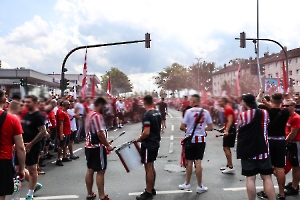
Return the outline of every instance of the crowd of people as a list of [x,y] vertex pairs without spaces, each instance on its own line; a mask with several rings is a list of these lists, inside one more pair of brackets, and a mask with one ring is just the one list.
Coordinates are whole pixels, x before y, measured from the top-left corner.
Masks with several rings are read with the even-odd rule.
[[[73,144],[78,142],[85,141],[85,153],[87,164],[87,170],[85,179],[88,194],[86,200],[94,200],[97,195],[92,191],[93,183],[93,173],[97,172],[96,182],[100,200],[107,200],[111,199],[104,193],[104,176],[107,165],[107,153],[115,148],[107,141],[107,130],[121,128],[128,123],[142,122],[143,129],[141,135],[135,140],[141,143],[141,162],[145,165],[146,181],[146,190],[136,200],[151,200],[156,193],[155,186],[156,173],[154,166],[159,147],[161,136],[166,126],[166,118],[169,106],[181,111],[183,118],[179,129],[185,132],[185,138],[182,142],[186,171],[186,181],[178,187],[188,191],[191,187],[190,182],[193,166],[196,167],[197,184],[196,193],[203,193],[209,189],[202,184],[202,172],[201,161],[205,153],[207,131],[212,131],[214,128],[213,124],[220,126],[218,132],[223,132],[223,149],[226,159],[226,165],[220,169],[225,174],[232,174],[236,172],[233,165],[231,149],[236,145],[238,159],[241,159],[242,175],[246,176],[246,186],[249,199],[255,199],[257,195],[262,198],[277,199],[285,199],[285,195],[299,195],[300,167],[300,99],[298,95],[275,93],[271,96],[265,95],[262,90],[256,97],[250,93],[237,98],[222,97],[209,99],[206,103],[201,103],[201,98],[197,94],[181,99],[153,99],[149,94],[143,98],[90,98],[77,98],[63,97],[59,99],[53,98],[38,98],[33,95],[26,96],[22,99],[16,94],[9,100],[5,95],[4,91],[0,90],[0,154],[0,171],[9,173],[0,173],[1,180],[0,185],[0,200],[5,199],[5,195],[13,194],[13,176],[17,174],[22,179],[28,180],[28,192],[25,200],[33,199],[33,194],[43,187],[38,181],[38,175],[46,174],[42,168],[46,167],[42,160],[54,158],[53,153],[57,153],[56,166],[61,167],[66,163],[79,158],[73,151]],[[255,178],[257,174],[261,175],[264,185],[264,190],[256,193],[255,184]],[[272,173],[276,176],[280,193],[276,194],[271,177]],[[292,168],[292,181],[286,184],[285,176]]]

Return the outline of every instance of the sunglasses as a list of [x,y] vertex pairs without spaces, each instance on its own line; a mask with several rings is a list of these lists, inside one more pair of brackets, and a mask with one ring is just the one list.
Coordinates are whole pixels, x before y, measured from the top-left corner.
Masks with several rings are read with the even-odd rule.
[[282,107],[284,108],[292,106],[293,105],[283,105]]

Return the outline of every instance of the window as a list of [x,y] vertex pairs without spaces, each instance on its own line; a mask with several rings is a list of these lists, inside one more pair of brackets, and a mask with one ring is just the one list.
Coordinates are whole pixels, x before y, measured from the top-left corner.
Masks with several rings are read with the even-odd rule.
[[297,76],[298,75],[300,75],[300,70],[298,68],[296,71]]
[[268,67],[269,70],[271,68],[271,64],[269,64]]
[[300,86],[300,81],[297,81],[297,86]]
[[276,78],[278,78],[278,73],[276,73]]
[[289,71],[289,75],[292,75],[292,71]]
[[292,61],[292,59],[290,59],[289,61],[288,59],[288,64],[291,65]]
[[277,61],[275,64],[275,67],[279,66],[278,65]]
[[297,58],[296,59],[296,63],[300,63],[300,57],[299,57]]
[[271,78],[272,78],[272,74],[268,74],[268,77]]

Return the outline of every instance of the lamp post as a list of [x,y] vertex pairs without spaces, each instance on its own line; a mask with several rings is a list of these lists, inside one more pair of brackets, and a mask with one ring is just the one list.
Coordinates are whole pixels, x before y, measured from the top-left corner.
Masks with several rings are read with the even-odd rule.
[[195,58],[198,62],[198,75],[197,82],[198,92],[200,92],[199,83],[199,73],[200,63],[199,63],[202,58]]

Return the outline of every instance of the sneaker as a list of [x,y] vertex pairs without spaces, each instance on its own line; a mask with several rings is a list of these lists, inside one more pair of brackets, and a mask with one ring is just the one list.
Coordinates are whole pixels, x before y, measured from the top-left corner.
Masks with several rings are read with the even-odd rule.
[[278,198],[277,199],[281,200],[285,200],[285,196],[283,196],[279,194],[278,193],[276,197]]
[[258,198],[263,199],[268,199],[268,196],[263,192],[265,191],[261,191],[256,193]]
[[45,173],[43,169],[42,168],[38,168],[38,170],[37,170],[39,175],[44,175]]
[[[152,190],[152,194],[153,196],[156,195],[156,191],[154,187]],[[143,191],[146,191],[146,187],[145,190]]]
[[284,192],[286,196],[296,195],[300,194],[299,193],[298,187],[297,189],[295,189],[292,187],[289,188],[284,190]]
[[27,195],[25,199],[26,200],[33,200],[33,195]]
[[107,196],[109,195],[105,195],[104,199],[100,199],[99,197],[99,200],[112,200]]
[[74,154],[71,156],[70,155],[70,159],[75,160],[79,158],[80,157]]
[[51,157],[55,156],[49,153],[48,153],[44,155],[46,159],[50,160],[51,159],[53,158]]
[[196,191],[196,193],[200,194],[205,192],[209,189],[208,188],[202,185],[203,186],[197,186]]
[[35,193],[41,189],[42,189],[42,184],[38,183],[37,182],[35,189],[34,188],[34,193]]
[[[285,185],[285,189],[287,189],[291,187],[292,187],[292,182],[289,182],[289,183]],[[299,184],[297,188],[299,191]]]
[[189,184],[184,183],[184,184],[179,185],[179,189],[184,190],[190,190],[191,189],[191,185]]
[[61,160],[57,160],[56,163],[57,166],[63,166],[63,164]]
[[227,167],[226,169],[222,171],[222,173],[227,174],[234,174],[235,172],[235,171],[234,167],[230,168],[231,167]]
[[224,170],[229,166],[227,165],[222,167],[221,166],[220,170]]
[[145,193],[144,191],[141,195],[136,197],[136,200],[152,200],[153,199],[153,195],[145,191]]
[[86,200],[94,200],[95,199],[97,195],[93,192],[91,195],[87,195]]
[[72,159],[65,157],[67,158],[62,158],[62,162],[68,162],[72,161]]

